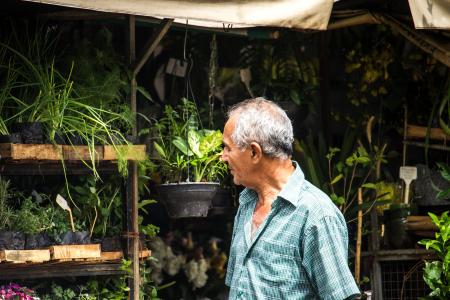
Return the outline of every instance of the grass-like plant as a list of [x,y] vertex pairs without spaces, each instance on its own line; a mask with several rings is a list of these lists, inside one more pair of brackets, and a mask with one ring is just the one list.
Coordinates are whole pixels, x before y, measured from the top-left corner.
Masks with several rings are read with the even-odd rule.
[[0,230],[5,230],[10,229],[12,221],[14,214],[13,210],[9,203],[9,201],[12,197],[12,193],[10,189],[10,181],[5,179],[0,176]]

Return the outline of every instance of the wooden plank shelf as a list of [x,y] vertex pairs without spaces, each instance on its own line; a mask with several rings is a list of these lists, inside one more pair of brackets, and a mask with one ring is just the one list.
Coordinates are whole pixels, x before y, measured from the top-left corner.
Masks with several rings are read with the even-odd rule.
[[396,261],[417,260],[425,260],[434,259],[436,256],[434,252],[430,250],[422,249],[395,249],[393,250],[380,250],[372,252],[362,252],[362,257],[376,257],[378,261]]
[[[0,158],[16,161],[60,161],[62,157],[66,161],[72,161],[91,160],[91,155],[87,146],[58,145],[46,144],[22,144],[0,143]],[[119,156],[116,151],[127,160],[134,160],[138,161],[145,160],[146,156],[146,145],[121,145],[115,146],[105,145],[103,146],[95,146],[94,156],[96,161],[116,161]]]
[[[120,270],[121,263],[120,260],[125,257],[123,251],[113,251],[111,252],[101,252],[100,257],[83,260],[67,260],[65,261],[53,260],[41,263],[8,263],[6,262],[0,263],[0,280],[7,279],[19,279],[42,278],[46,278],[66,276],[85,276],[108,275],[117,275],[124,274],[124,271]],[[143,250],[139,252],[139,259],[148,258],[151,254],[151,250]]]
[[73,277],[84,276],[111,275],[117,275],[124,274],[124,271],[120,270],[121,264],[119,261],[104,262],[88,261],[75,261],[63,262],[49,261],[51,262],[39,263],[13,264],[0,264],[0,280],[45,278],[58,277],[75,276]]
[[[48,176],[56,175],[60,176],[65,173],[60,161],[34,161],[24,160],[20,161],[0,161],[0,175],[19,176],[31,175]],[[86,165],[79,161],[65,161],[64,165],[66,174],[71,175],[80,175],[92,173],[92,170],[87,167]],[[96,171],[101,174],[117,174],[117,161],[100,161],[96,166]]]

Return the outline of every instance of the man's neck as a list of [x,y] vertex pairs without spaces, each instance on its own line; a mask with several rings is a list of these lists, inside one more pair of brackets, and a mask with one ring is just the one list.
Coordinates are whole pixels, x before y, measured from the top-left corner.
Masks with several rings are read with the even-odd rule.
[[258,178],[254,189],[257,192],[260,204],[264,206],[271,205],[275,198],[283,188],[286,184],[289,178],[295,169],[290,159],[286,160],[272,159],[268,159],[262,163]]

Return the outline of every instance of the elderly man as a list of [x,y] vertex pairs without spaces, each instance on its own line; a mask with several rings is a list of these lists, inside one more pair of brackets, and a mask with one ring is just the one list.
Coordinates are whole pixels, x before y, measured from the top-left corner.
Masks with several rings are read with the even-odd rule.
[[284,111],[273,102],[260,98],[245,100],[232,107],[228,114],[228,120],[224,128],[222,160],[227,163],[235,184],[246,187],[240,195],[238,212],[235,218],[226,282],[230,289],[229,299],[259,299],[263,300],[274,299],[344,299],[354,297],[360,293],[347,264],[348,234],[343,216],[327,195],[306,180],[298,164],[291,160],[293,137],[293,131],[291,122]]

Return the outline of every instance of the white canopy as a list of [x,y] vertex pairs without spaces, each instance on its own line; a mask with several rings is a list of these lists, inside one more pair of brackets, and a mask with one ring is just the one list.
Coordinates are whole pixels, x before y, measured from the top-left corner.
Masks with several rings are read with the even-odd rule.
[[176,22],[185,23],[188,19],[188,24],[207,27],[244,27],[265,26],[282,27],[298,29],[326,30],[329,20],[334,0],[227,0],[223,1],[211,0],[88,0],[24,0],[33,2],[106,12],[172,19]]
[[450,0],[409,0],[409,3],[414,22],[415,28],[420,29],[450,29]]

